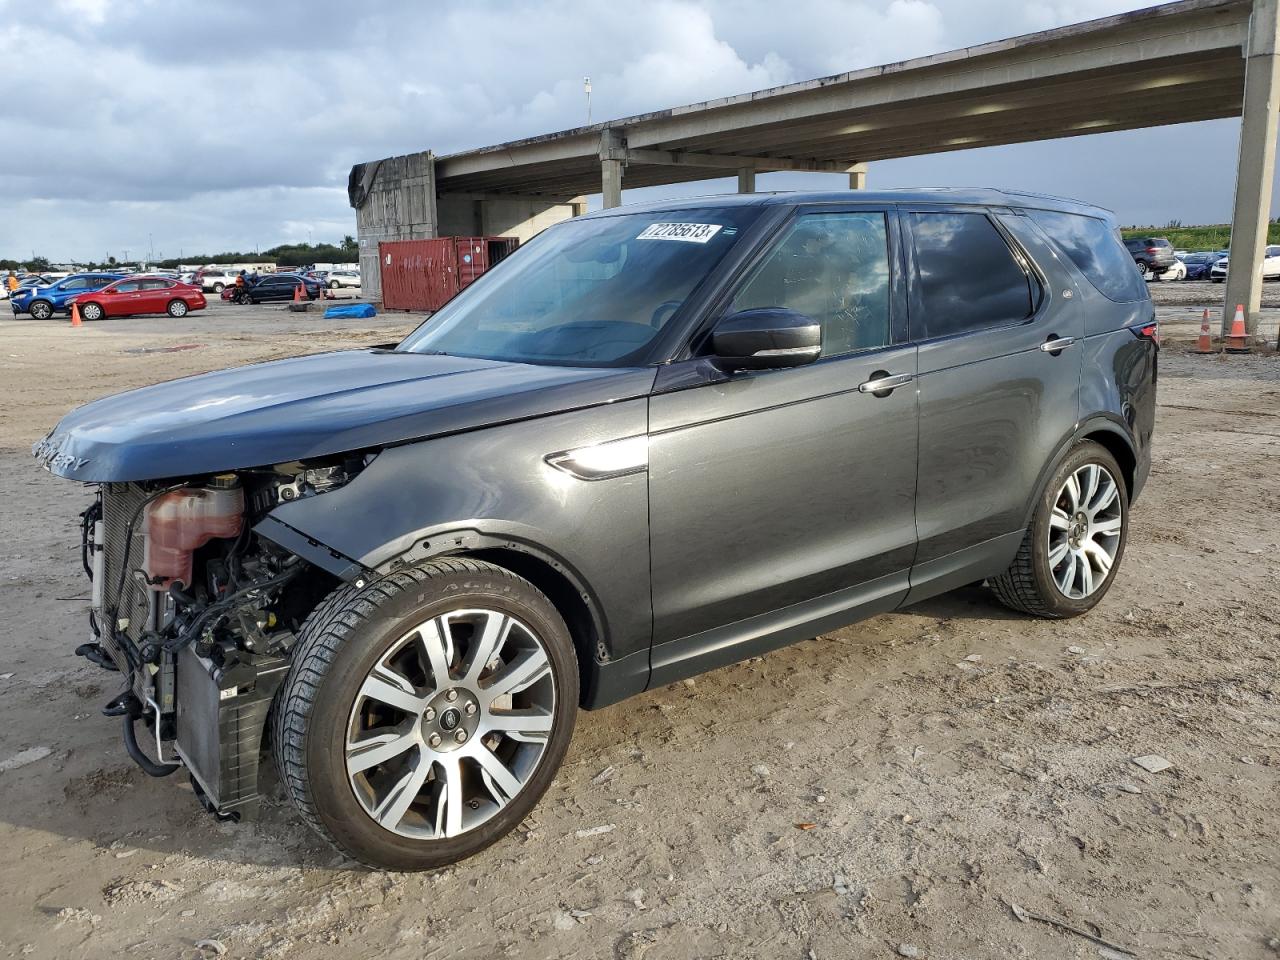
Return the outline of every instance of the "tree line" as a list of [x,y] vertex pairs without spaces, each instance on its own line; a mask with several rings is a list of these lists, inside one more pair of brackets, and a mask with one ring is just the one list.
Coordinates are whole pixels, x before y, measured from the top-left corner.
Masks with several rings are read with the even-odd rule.
[[[323,243],[282,244],[265,250],[252,252],[233,251],[160,259],[149,264],[155,268],[173,269],[183,264],[200,265],[216,263],[275,262],[278,266],[297,267],[314,263],[355,262],[358,258],[358,246],[353,236],[345,235],[341,244]],[[50,269],[51,261],[44,256],[34,256],[30,259],[22,260],[0,258],[0,271],[21,270],[40,272]],[[116,257],[110,255],[105,261],[77,264],[87,269],[110,269],[120,264]]]

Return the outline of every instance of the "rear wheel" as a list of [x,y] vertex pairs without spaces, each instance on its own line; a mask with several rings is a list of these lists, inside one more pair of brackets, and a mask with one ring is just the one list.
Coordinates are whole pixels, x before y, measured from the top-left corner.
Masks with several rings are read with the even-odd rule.
[[32,317],[38,320],[46,320],[53,316],[53,306],[47,301],[41,300],[37,300],[30,304],[29,311]]
[[225,288],[225,284],[219,282],[213,283],[213,292],[214,292],[220,295]]
[[89,302],[80,307],[79,314],[84,321],[97,321],[103,318],[104,311],[101,305],[93,302]]
[[339,285],[338,281],[334,280],[330,280],[328,284],[329,289],[335,290],[338,289]]
[[1128,499],[1122,472],[1112,455],[1098,443],[1084,442],[1073,448],[1046,487],[1015,559],[1007,571],[989,582],[1000,602],[1016,610],[1049,618],[1080,616],[1095,606],[1109,589],[1122,557],[1127,537]]
[[325,600],[304,626],[290,673],[275,708],[275,752],[283,783],[300,814],[320,835],[349,856],[375,867],[402,870],[430,869],[468,858],[503,837],[527,815],[551,783],[571,738],[578,697],[577,663],[571,639],[559,613],[533,585],[505,569],[481,562],[450,558],[400,570],[359,589],[345,586]]
[[176,318],[180,318],[186,315],[189,311],[188,305],[182,299],[174,299],[169,302],[166,312],[172,317]]

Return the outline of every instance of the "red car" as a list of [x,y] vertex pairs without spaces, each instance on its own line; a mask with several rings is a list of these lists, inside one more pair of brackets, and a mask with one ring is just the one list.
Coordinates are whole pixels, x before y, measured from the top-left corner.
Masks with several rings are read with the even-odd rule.
[[178,282],[168,277],[143,275],[130,277],[116,281],[96,291],[78,296],[70,300],[78,306],[81,318],[86,321],[100,320],[104,317],[164,313],[176,318],[183,317],[192,310],[205,309],[206,303],[205,296],[198,287]]

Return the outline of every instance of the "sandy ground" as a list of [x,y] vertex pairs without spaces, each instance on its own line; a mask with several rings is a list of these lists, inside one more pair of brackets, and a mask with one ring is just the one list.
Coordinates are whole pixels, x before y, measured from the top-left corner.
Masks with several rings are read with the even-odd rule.
[[[395,339],[412,321],[397,317],[341,324],[221,306],[178,323],[158,317],[83,327],[0,319],[0,957],[157,957],[386,958],[489,957],[1076,958],[1125,955],[1037,919],[1017,920],[1013,903],[1150,958],[1280,958],[1280,774],[1278,682],[1280,505],[1280,359],[1189,358],[1173,343],[1162,357],[1157,459],[1114,590],[1090,617],[1057,624],[1013,615],[975,587],[581,717],[566,765],[534,815],[514,834],[474,860],[431,875],[392,875],[355,868],[310,836],[272,785],[263,820],[253,825],[220,825],[201,812],[181,779],[150,780],[124,757],[117,724],[98,715],[118,680],[71,654],[85,636],[86,583],[79,569],[76,517],[87,493],[36,468],[28,449],[67,409],[96,396],[174,376],[263,358]],[[1169,758],[1172,768],[1152,775],[1131,761],[1149,753]]]

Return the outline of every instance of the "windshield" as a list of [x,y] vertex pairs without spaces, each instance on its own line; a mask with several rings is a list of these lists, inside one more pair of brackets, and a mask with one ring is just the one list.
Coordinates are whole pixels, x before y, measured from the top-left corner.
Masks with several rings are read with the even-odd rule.
[[464,291],[404,341],[398,349],[405,352],[440,353],[504,361],[564,365],[621,366],[642,362],[647,349],[695,288],[710,273],[761,212],[755,205],[628,214],[568,221],[545,231]]

